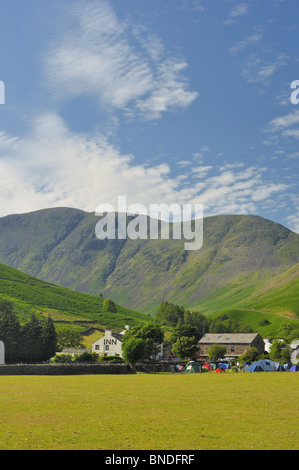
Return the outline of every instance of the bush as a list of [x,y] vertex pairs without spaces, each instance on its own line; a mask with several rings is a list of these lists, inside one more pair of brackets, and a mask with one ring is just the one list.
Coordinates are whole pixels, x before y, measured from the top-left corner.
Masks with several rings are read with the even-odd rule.
[[245,361],[249,361],[253,362],[256,361],[259,354],[256,348],[252,347],[244,352],[242,355],[240,355],[238,359],[240,363],[244,363]]
[[104,311],[106,311],[112,313],[117,313],[117,309],[115,304],[110,298],[106,298],[103,303],[103,307]]
[[84,352],[75,357],[74,360],[76,362],[96,362],[97,360],[97,355],[92,353]]
[[224,356],[226,352],[226,346],[224,346],[216,343],[212,345],[211,345],[209,349],[208,350],[208,355],[209,359],[218,359],[224,357]]
[[52,361],[54,363],[68,363],[72,362],[72,355],[68,354],[59,354],[55,356]]
[[97,362],[124,362],[122,358],[119,356],[98,356],[97,360],[99,361]]

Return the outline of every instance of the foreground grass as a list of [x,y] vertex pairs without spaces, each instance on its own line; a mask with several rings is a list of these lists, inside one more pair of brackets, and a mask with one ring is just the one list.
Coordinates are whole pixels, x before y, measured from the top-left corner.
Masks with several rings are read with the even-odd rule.
[[21,376],[0,378],[0,450],[63,450],[98,450],[146,450],[268,449],[299,450],[298,419],[299,400],[298,395],[299,373],[262,373],[216,374],[211,373],[190,375],[172,374],[107,376],[101,375],[79,376]]

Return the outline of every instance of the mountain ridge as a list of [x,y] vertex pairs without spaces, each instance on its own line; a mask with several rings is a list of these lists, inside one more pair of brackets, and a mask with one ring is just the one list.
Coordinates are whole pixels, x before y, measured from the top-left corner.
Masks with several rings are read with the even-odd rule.
[[17,214],[0,218],[0,262],[43,280],[77,291],[95,295],[102,292],[119,304],[138,311],[153,314],[161,301],[166,300],[210,314],[238,305],[247,306],[246,301],[261,287],[268,284],[274,276],[282,275],[299,262],[299,235],[279,224],[255,215],[222,215],[207,217],[203,219],[203,246],[200,250],[185,252],[183,240],[98,240],[95,235],[95,226],[99,219],[94,214],[71,208],[51,208],[24,214]]

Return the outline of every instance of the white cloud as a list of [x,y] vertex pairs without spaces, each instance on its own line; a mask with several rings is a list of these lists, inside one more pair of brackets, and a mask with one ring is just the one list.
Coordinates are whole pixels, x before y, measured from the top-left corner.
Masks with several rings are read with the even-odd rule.
[[257,55],[258,54],[253,53],[243,62],[241,74],[249,83],[259,83],[264,85],[269,86],[271,82],[270,79],[275,72],[281,67],[286,65],[288,60],[287,56],[280,54],[269,60],[266,60]]
[[259,32],[260,33],[255,33],[249,36],[244,40],[240,41],[237,42],[234,46],[230,47],[229,51],[231,54],[235,54],[248,47],[253,45],[257,45],[262,39],[263,35]]
[[0,137],[0,173],[6,177],[1,181],[0,196],[1,216],[13,213],[27,212],[48,207],[73,207],[93,212],[100,203],[108,203],[117,207],[118,196],[125,195],[129,204],[138,203],[148,206],[153,203],[179,204],[188,203],[197,203],[204,204],[205,215],[214,215],[224,213],[258,213],[260,208],[276,194],[283,194],[287,188],[284,184],[277,185],[263,180],[263,169],[237,164],[229,164],[214,168],[210,165],[202,166],[186,167],[185,173],[171,178],[169,164],[161,164],[151,167],[144,164],[136,164],[132,155],[123,154],[117,149],[102,135],[90,136],[71,132],[60,117],[55,114],[43,115],[33,123],[31,133],[25,138],[11,137],[2,133]]
[[269,129],[273,132],[280,131],[290,127],[291,126],[295,124],[299,124],[299,110],[298,110],[293,111],[293,112],[283,116],[281,116],[272,120],[269,124]]
[[244,3],[239,3],[239,4],[234,6],[231,11],[229,17],[224,23],[224,24],[229,25],[235,23],[236,19],[237,18],[248,14],[248,4]]
[[188,91],[186,80],[181,74],[188,65],[182,60],[167,56],[164,51],[164,47],[159,38],[152,34],[147,34],[147,46],[141,36],[138,27],[132,29],[131,25],[119,21],[110,5],[105,2],[96,3],[92,2],[87,7],[77,4],[74,8],[73,27],[64,33],[64,37],[55,43],[49,52],[46,62],[46,74],[48,86],[58,99],[67,99],[83,95],[91,95],[98,99],[99,105],[125,110],[131,115],[137,112],[147,119],[159,119],[163,112],[189,106],[197,97],[199,93]]
[[[274,119],[270,122],[265,130],[266,133],[272,134],[270,140],[265,142],[278,143],[279,137],[286,138],[292,138],[299,139],[299,126],[298,128],[299,120],[299,110],[292,111],[293,112],[283,116],[278,117]],[[292,154],[296,156],[296,151]]]

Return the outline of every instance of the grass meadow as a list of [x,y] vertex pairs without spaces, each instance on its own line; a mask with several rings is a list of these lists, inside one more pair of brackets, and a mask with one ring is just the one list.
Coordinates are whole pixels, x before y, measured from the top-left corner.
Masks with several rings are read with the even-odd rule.
[[224,450],[299,450],[298,421],[299,399],[299,373],[285,372],[218,374],[212,372],[203,374],[160,374],[61,376],[0,376],[0,450]]

